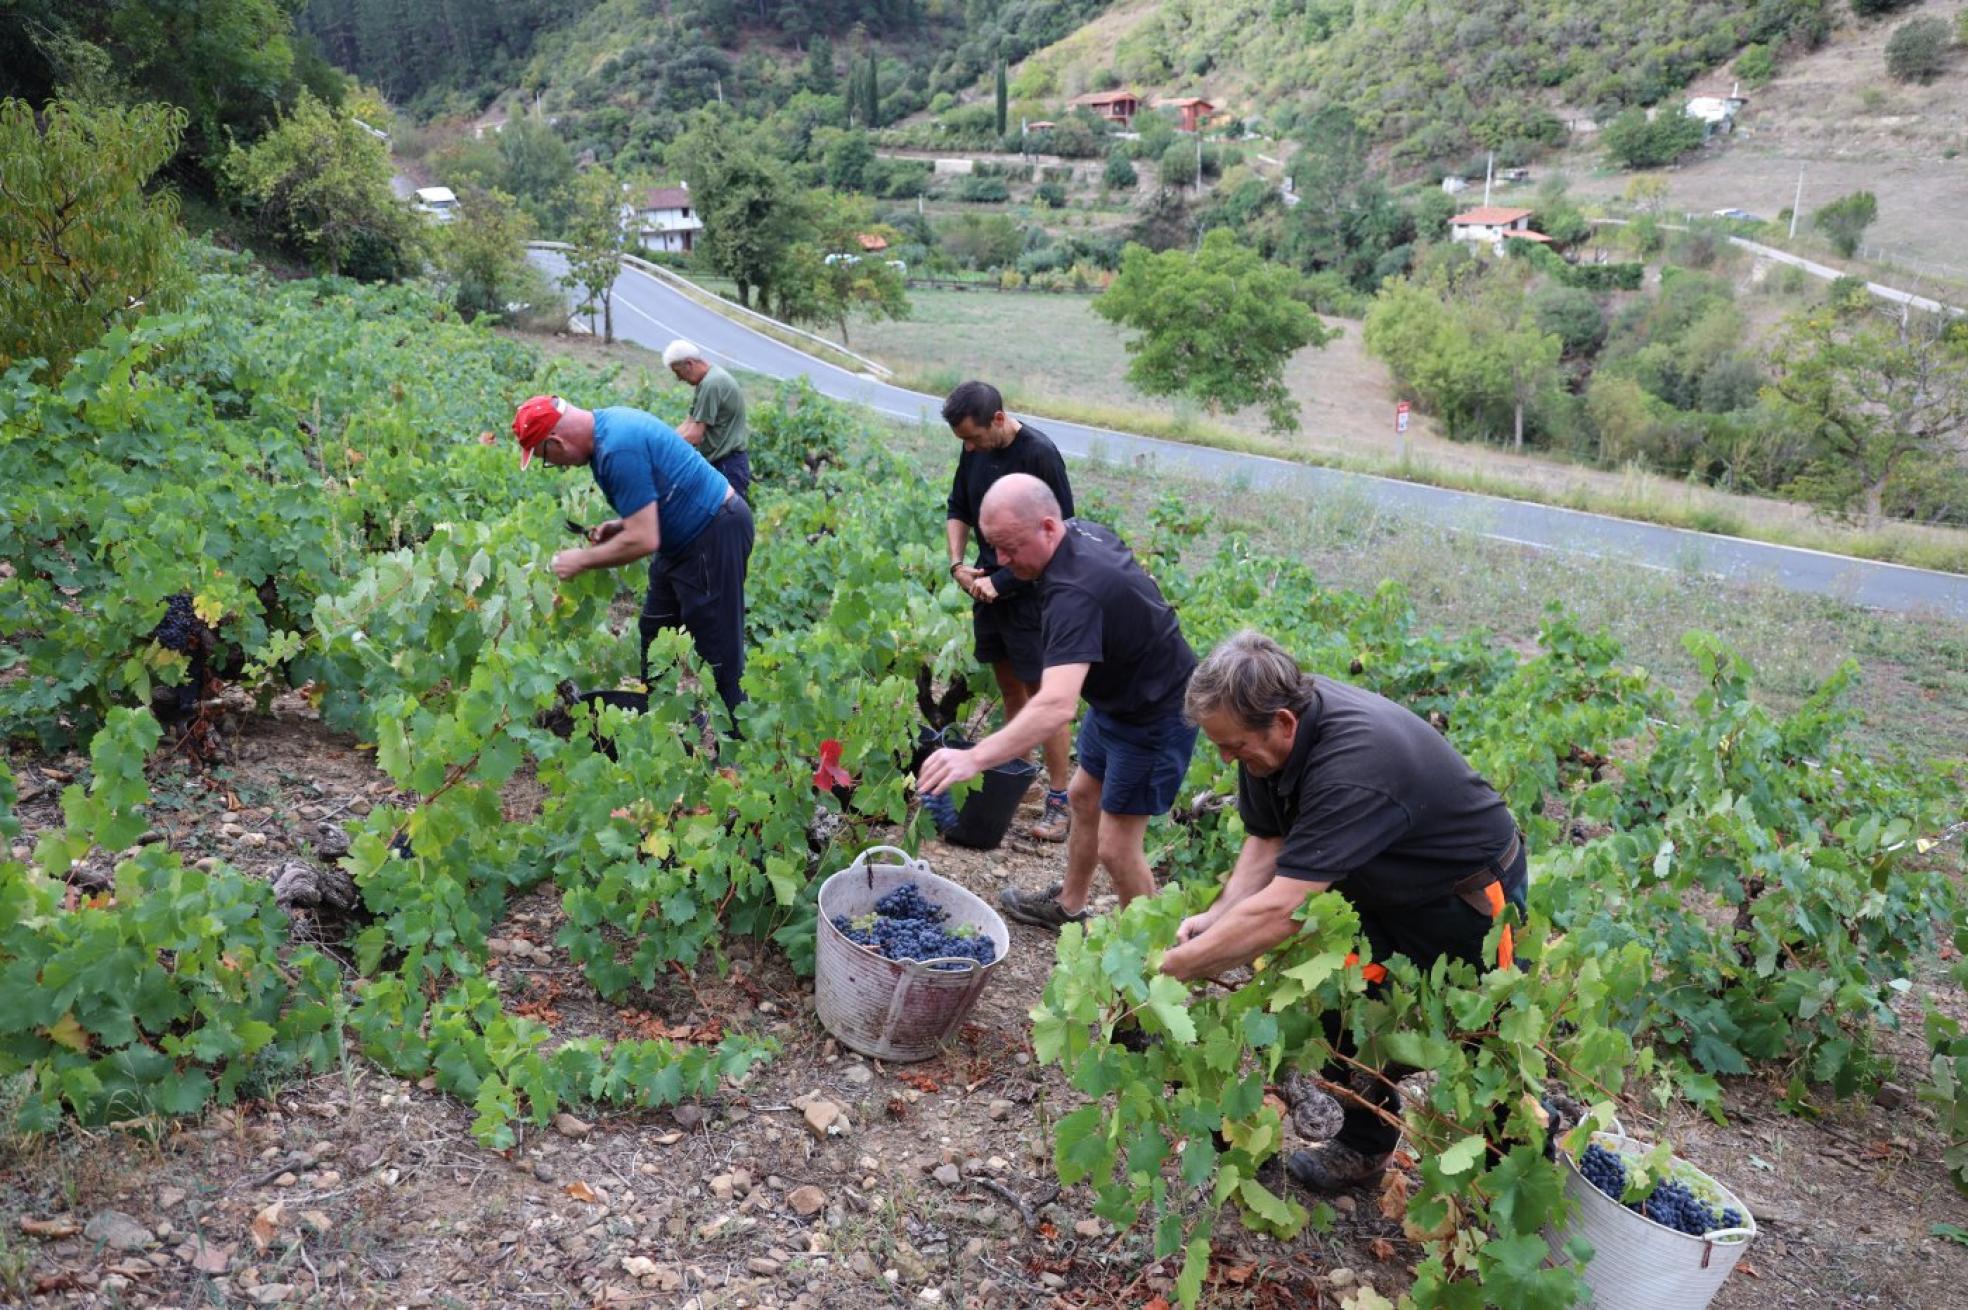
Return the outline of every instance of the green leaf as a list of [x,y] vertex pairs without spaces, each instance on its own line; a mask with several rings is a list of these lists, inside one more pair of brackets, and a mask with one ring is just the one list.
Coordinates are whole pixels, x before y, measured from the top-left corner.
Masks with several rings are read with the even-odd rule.
[[1157,974],[1150,983],[1146,1008],[1160,1020],[1170,1038],[1184,1045],[1196,1041],[1196,1030],[1188,1009],[1189,995],[1187,987],[1179,981],[1165,974]]
[[1474,1168],[1482,1158],[1487,1142],[1481,1134],[1472,1134],[1461,1139],[1443,1151],[1438,1158],[1440,1171],[1447,1176],[1458,1176]]

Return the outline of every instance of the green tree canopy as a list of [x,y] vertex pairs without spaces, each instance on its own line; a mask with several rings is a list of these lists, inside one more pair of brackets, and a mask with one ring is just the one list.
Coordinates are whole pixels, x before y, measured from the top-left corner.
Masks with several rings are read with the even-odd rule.
[[1883,519],[1885,494],[1895,479],[1921,465],[1961,472],[1968,464],[1961,433],[1968,429],[1968,340],[1944,322],[1895,307],[1877,306],[1867,296],[1864,302],[1830,303],[1792,318],[1773,350],[1770,395],[1789,425],[1810,434],[1819,457],[1809,487],[1818,499],[1840,509],[1860,509],[1868,527],[1877,528]]
[[1271,429],[1283,431],[1298,427],[1297,407],[1284,383],[1284,366],[1297,351],[1309,345],[1323,347],[1334,335],[1296,296],[1301,280],[1294,270],[1268,262],[1224,229],[1209,231],[1197,252],[1172,250],[1157,254],[1132,243],[1123,253],[1119,275],[1092,307],[1104,318],[1139,334],[1127,343],[1129,380],[1149,395],[1189,395],[1213,412],[1262,405]]
[[612,288],[620,273],[620,258],[627,245],[625,203],[621,185],[608,169],[597,166],[584,171],[576,181],[566,236],[572,248],[567,254],[568,270],[562,284],[579,291],[582,300],[576,311],[589,314],[591,325],[596,311],[600,311],[604,341],[612,343]]
[[183,274],[175,201],[169,194],[146,195],[145,184],[175,153],[186,124],[185,112],[155,103],[130,109],[51,102],[39,116],[22,100],[0,100],[0,267],[8,270],[0,279],[0,372],[25,359],[44,358],[56,374],[111,327],[145,313],[168,309],[182,290]]
[[1877,217],[1878,207],[1875,195],[1869,191],[1859,191],[1841,197],[1819,208],[1812,215],[1811,224],[1828,239],[1841,255],[1849,258],[1855,254],[1865,231]]
[[688,131],[673,144],[669,158],[680,163],[692,192],[698,197],[705,227],[696,249],[712,270],[735,280],[740,302],[750,307],[755,290],[767,304],[782,278],[791,247],[801,234],[801,197],[781,163],[757,143],[745,126],[714,106],[699,112]]
[[253,212],[264,230],[288,243],[321,269],[367,279],[394,278],[408,270],[422,235],[412,210],[393,196],[388,148],[348,118],[304,91],[293,110],[273,131],[251,147],[235,148],[225,159],[222,173],[235,195]]
[[781,317],[793,322],[829,323],[837,327],[843,344],[849,344],[848,318],[857,312],[873,321],[907,318],[909,311],[902,271],[890,263],[887,253],[864,251],[860,238],[867,234],[893,244],[900,235],[893,229],[875,223],[871,203],[864,198],[814,190],[807,198],[805,235],[791,249],[786,271],[775,293],[775,305]]
[[1636,107],[1622,111],[1601,129],[1600,142],[1609,155],[1619,166],[1630,169],[1652,169],[1670,164],[1703,142],[1705,130],[1702,122],[1685,114],[1670,104],[1661,108],[1651,121],[1645,111]]
[[454,288],[454,304],[466,317],[479,314],[506,315],[509,304],[519,299],[532,279],[523,244],[531,233],[531,222],[512,197],[501,191],[473,187],[461,193],[458,216],[441,232],[438,244],[444,270]]

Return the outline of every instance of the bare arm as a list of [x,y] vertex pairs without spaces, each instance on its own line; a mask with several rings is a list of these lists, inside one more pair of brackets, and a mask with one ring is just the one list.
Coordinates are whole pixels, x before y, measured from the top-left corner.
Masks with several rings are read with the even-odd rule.
[[660,526],[656,501],[620,522],[620,529],[599,543],[585,548],[560,552],[554,557],[553,566],[557,576],[567,579],[589,570],[614,567],[642,559],[654,553],[660,547]]
[[1039,690],[1009,723],[968,750],[942,749],[933,753],[925,763],[918,778],[920,790],[937,794],[994,766],[1022,756],[1071,721],[1090,665],[1083,663],[1046,667]]
[[679,435],[683,437],[688,443],[694,446],[701,446],[708,429],[706,424],[699,420],[693,418],[684,420],[676,429]]
[[950,559],[953,566],[952,575],[963,590],[970,594],[978,574],[977,570],[964,562],[970,533],[968,525],[960,519],[946,519],[946,542]]
[[1293,916],[1310,896],[1327,891],[1332,884],[1273,875],[1263,886],[1223,909],[1217,918],[1198,934],[1168,950],[1162,958],[1161,972],[1185,981],[1212,976],[1249,963],[1295,935],[1300,926]]

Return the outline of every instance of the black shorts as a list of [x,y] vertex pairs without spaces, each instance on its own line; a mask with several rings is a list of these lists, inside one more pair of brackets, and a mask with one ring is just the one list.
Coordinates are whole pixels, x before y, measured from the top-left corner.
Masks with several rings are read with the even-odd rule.
[[987,665],[1008,661],[1018,680],[1033,685],[1039,684],[1043,671],[1043,640],[1040,607],[1021,598],[1010,602],[975,602],[973,608],[974,654],[979,663]]

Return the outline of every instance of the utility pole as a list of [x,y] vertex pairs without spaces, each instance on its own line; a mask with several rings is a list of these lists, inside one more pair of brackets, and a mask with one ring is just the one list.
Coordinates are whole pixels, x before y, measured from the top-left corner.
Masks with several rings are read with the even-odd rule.
[[1804,174],[1804,166],[1800,164],[1796,191],[1791,212],[1789,227],[1789,239],[1795,239],[1799,211],[1801,207],[1801,199]]
[[1484,207],[1489,207],[1491,199],[1492,182],[1494,171],[1494,151],[1488,153],[1486,169],[1485,185],[1483,203]]
[[1196,132],[1196,193],[1199,200],[1203,194],[1203,146],[1200,125]]

